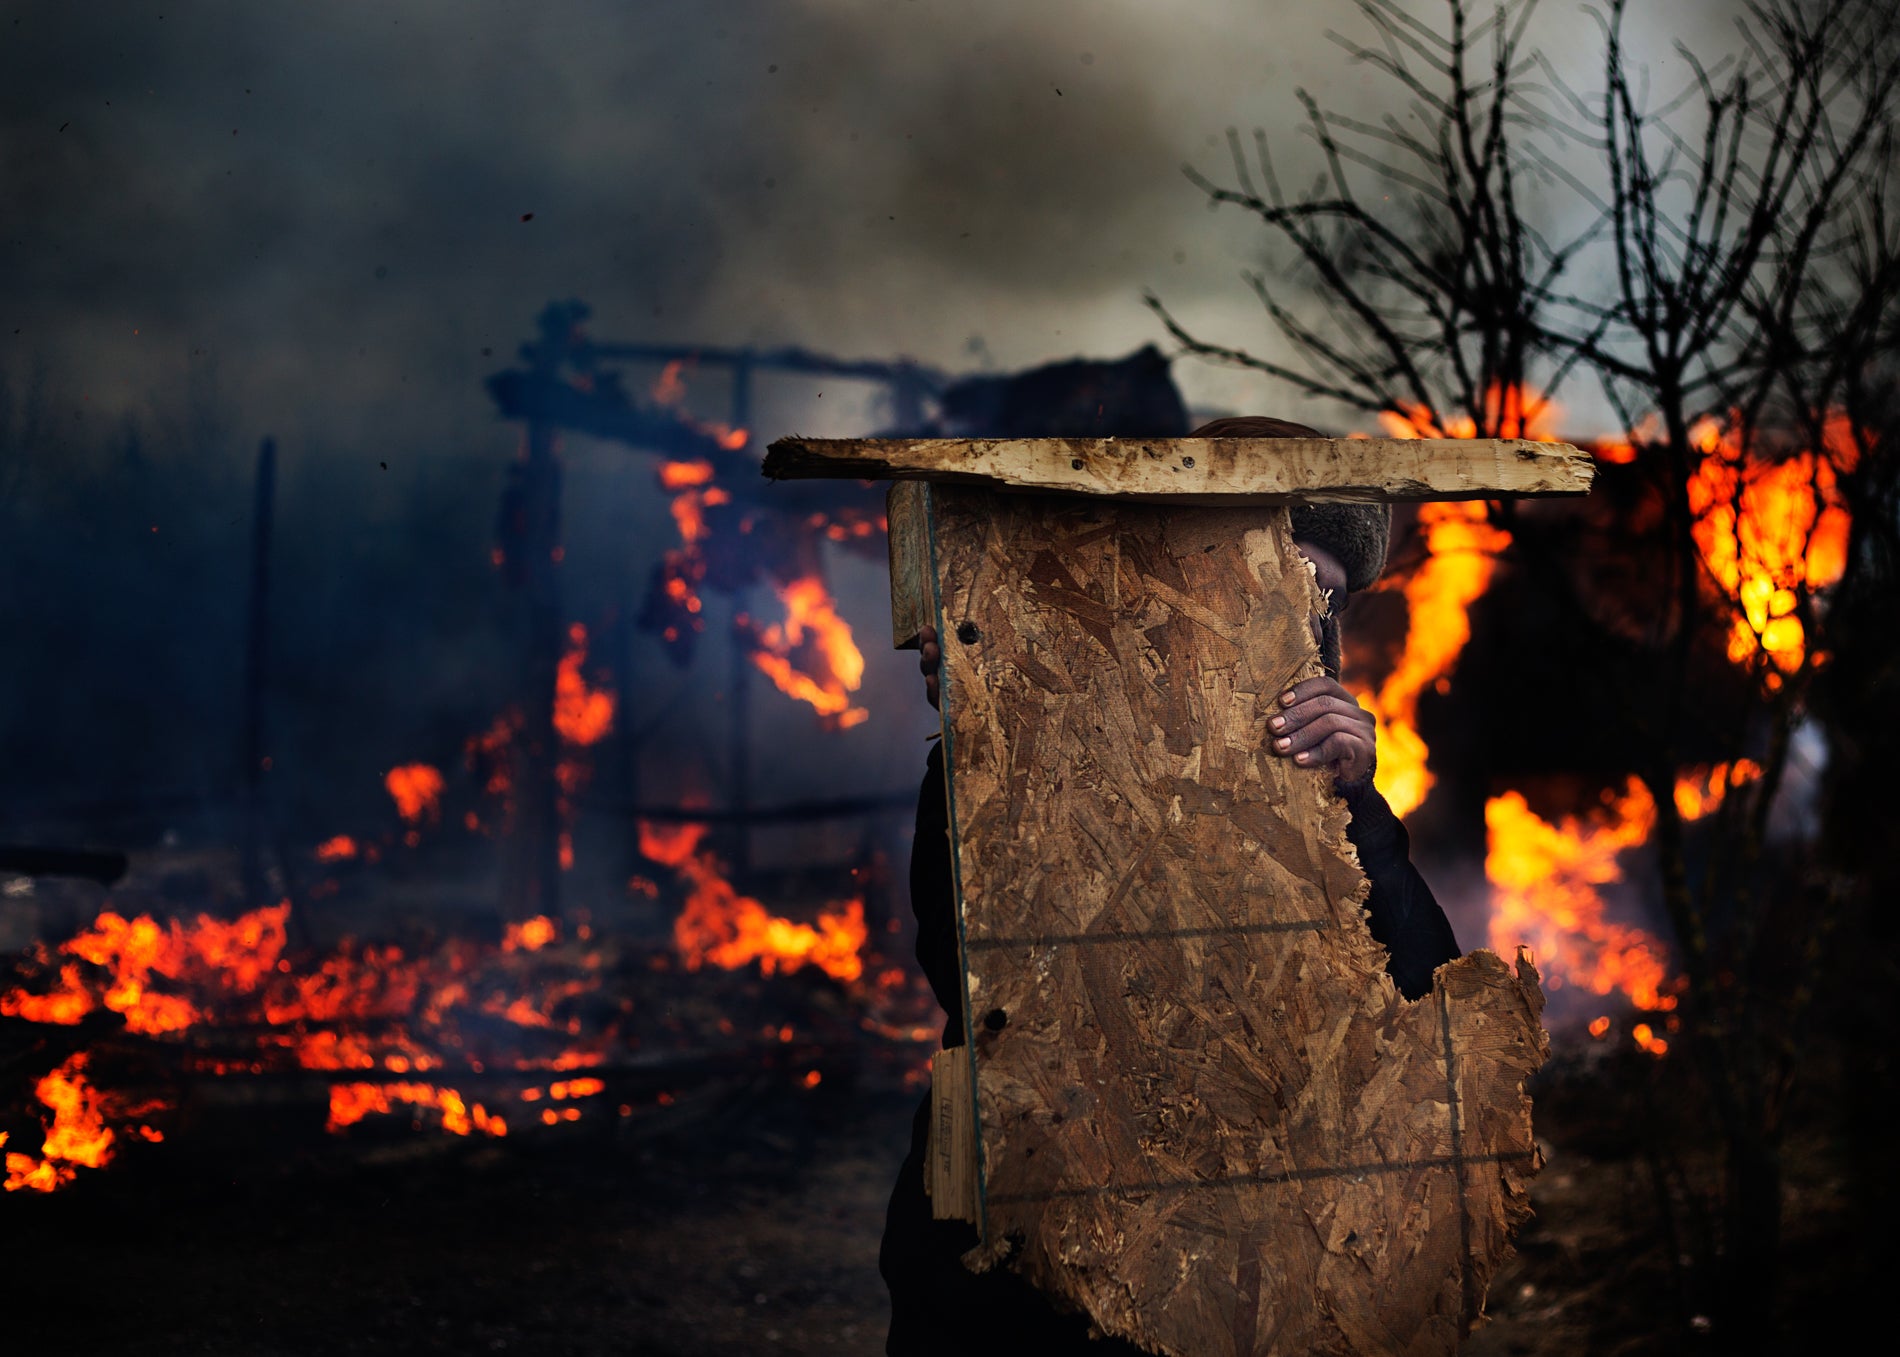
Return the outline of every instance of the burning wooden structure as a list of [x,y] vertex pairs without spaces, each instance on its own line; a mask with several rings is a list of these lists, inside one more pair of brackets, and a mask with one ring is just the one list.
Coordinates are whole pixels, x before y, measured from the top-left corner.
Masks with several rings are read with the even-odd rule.
[[1278,507],[1297,500],[1451,499],[1586,492],[1593,466],[1572,447],[1508,441],[1041,439],[837,442],[779,440],[766,460],[767,475],[904,476],[891,493],[893,625],[900,648],[928,624],[944,639],[942,717],[966,998],[964,1047],[935,1061],[934,1211],[977,1221],[985,1239],[970,1265],[1008,1264],[1101,1330],[1164,1353],[1450,1352],[1481,1313],[1485,1288],[1528,1208],[1525,1185],[1538,1162],[1523,1084],[1546,1050],[1535,970],[1482,951],[1440,968],[1429,998],[1402,1000],[1363,921],[1364,880],[1344,836],[1347,812],[1321,776],[1261,755],[1277,694],[1319,668],[1307,619],[1323,605]]

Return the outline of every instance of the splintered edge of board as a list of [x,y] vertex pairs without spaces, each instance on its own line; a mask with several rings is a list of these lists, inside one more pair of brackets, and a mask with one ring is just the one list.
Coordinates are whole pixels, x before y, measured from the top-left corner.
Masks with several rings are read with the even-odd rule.
[[1506,439],[1266,438],[784,439],[772,442],[762,468],[768,479],[841,478],[960,482],[1021,490],[1091,494],[1184,503],[1375,502],[1587,494],[1595,474],[1591,456],[1570,445]]

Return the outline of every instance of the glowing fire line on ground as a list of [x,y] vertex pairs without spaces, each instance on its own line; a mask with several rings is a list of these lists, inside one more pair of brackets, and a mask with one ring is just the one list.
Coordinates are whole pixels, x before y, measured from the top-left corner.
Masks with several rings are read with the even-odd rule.
[[690,970],[708,964],[731,970],[758,963],[763,973],[793,972],[810,963],[844,983],[858,980],[865,970],[860,952],[868,937],[862,899],[852,898],[821,911],[814,925],[772,915],[758,900],[739,894],[724,877],[715,856],[699,847],[708,827],[697,823],[659,825],[642,821],[639,826],[641,852],[650,860],[675,870],[690,887],[689,899],[675,923],[674,936],[679,951]]
[[[589,1043],[564,1006],[601,985],[601,957],[593,951],[547,959],[561,935],[558,923],[543,916],[511,924],[498,950],[456,940],[427,955],[411,956],[394,945],[354,946],[293,962],[288,946],[289,904],[250,911],[229,922],[202,915],[190,921],[127,917],[109,909],[55,951],[38,944],[29,955],[26,982],[0,992],[0,1014],[50,1025],[75,1026],[101,1010],[118,1013],[128,1033],[183,1045],[187,1062],[212,1075],[292,1067],[322,1073],[377,1072],[402,1076],[462,1065],[476,1075],[486,1072],[463,1026],[501,1023],[523,1032],[551,1034],[565,1043],[556,1054],[511,1056],[506,1068],[524,1073],[523,1102],[544,1096],[534,1073],[599,1063],[608,1033]],[[47,1132],[38,1156],[8,1152],[6,1189],[50,1191],[72,1180],[78,1168],[103,1168],[123,1132],[154,1142],[161,1133],[134,1120],[169,1108],[162,1100],[139,1106],[93,1086],[83,1050],[35,1086]],[[451,1134],[503,1136],[505,1118],[451,1087],[415,1079],[368,1081],[359,1077],[331,1083],[328,1129],[335,1133],[370,1116],[406,1109]],[[204,1039],[217,1049],[223,1032],[242,1032],[253,1053],[237,1058],[195,1055]],[[545,1096],[575,1100],[604,1091],[599,1079],[576,1078],[556,1082]]]

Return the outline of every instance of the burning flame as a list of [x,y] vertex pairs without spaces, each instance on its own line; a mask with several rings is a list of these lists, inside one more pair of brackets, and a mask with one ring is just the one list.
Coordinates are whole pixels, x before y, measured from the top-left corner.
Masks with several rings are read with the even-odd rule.
[[558,927],[552,919],[546,916],[536,916],[523,921],[509,923],[506,927],[502,947],[504,952],[522,951],[535,952],[553,942],[558,935]]
[[558,665],[553,722],[562,740],[571,745],[585,747],[598,743],[611,731],[616,702],[610,691],[589,687],[581,672],[587,656],[587,631],[584,625],[575,622],[569,629],[569,648]]
[[489,1114],[481,1103],[468,1106],[458,1092],[429,1084],[405,1082],[384,1085],[358,1082],[333,1085],[330,1092],[330,1111],[326,1129],[334,1134],[374,1113],[389,1114],[400,1104],[440,1112],[442,1129],[449,1134],[468,1137],[473,1131],[499,1138],[508,1132],[503,1118]]
[[[1416,727],[1417,702],[1425,688],[1445,685],[1470,635],[1468,609],[1490,584],[1497,555],[1510,544],[1509,534],[1490,524],[1482,502],[1430,502],[1421,506],[1418,519],[1427,559],[1403,585],[1410,623],[1400,659],[1377,691],[1356,694],[1379,721],[1382,736],[1374,784],[1401,817],[1422,805],[1435,781],[1427,765],[1428,750]],[[1505,437],[1557,442],[1553,427],[1562,410],[1553,400],[1493,386],[1487,396],[1487,425]],[[1476,438],[1478,424],[1468,415],[1442,421],[1424,406],[1406,406],[1403,412],[1381,412],[1378,419],[1388,436],[1396,438]]]
[[[1605,792],[1601,806],[1588,817],[1566,816],[1553,824],[1534,814],[1522,794],[1512,790],[1487,802],[1487,877],[1493,889],[1489,944],[1503,955],[1519,944],[1532,947],[1552,991],[1571,985],[1600,996],[1621,992],[1639,1010],[1667,1013],[1677,1007],[1676,984],[1667,965],[1667,947],[1647,931],[1607,920],[1601,889],[1623,879],[1619,857],[1647,841],[1656,819],[1656,804],[1645,786],[1632,776],[1621,793]],[[1686,821],[1711,814],[1734,789],[1760,778],[1761,768],[1749,759],[1680,774],[1672,791],[1676,808]],[[1668,1043],[1644,1023],[1631,1030],[1636,1044],[1658,1056],[1666,1052]],[[1599,1038],[1609,1030],[1610,1018],[1600,1015],[1589,1028]]]
[[[500,950],[454,941],[432,954],[409,957],[399,946],[344,944],[333,952],[295,961],[287,950],[287,902],[224,921],[201,915],[189,922],[104,912],[86,929],[51,952],[42,945],[27,955],[24,972],[52,978],[0,991],[0,1012],[38,1022],[70,1025],[101,1009],[119,1013],[128,1032],[185,1045],[187,1066],[215,1073],[285,1067],[319,1071],[382,1071],[399,1076],[445,1066],[443,1051],[480,1074],[460,1025],[467,1015],[500,1020],[526,1032],[563,1034],[567,1046],[552,1055],[517,1059],[516,1069],[570,1069],[599,1063],[597,1043],[575,1041],[581,1030],[567,1005],[602,984],[602,958],[595,952],[548,959],[559,933],[553,920],[540,916],[511,926]],[[71,1167],[101,1164],[117,1123],[157,1108],[131,1108],[94,1089],[83,1077],[84,1052],[39,1084],[40,1099],[52,1112],[46,1146],[39,1156],[9,1155],[9,1187],[51,1190],[72,1179]],[[401,1079],[378,1083],[358,1075],[331,1087],[329,1129],[338,1131],[373,1113],[425,1110],[451,1134],[505,1134],[505,1123],[453,1088]],[[226,1032],[244,1033],[251,1049],[240,1059],[194,1054]],[[137,1125],[136,1134],[156,1141],[159,1132]],[[494,1041],[491,1024],[478,1037],[483,1047]]]
[[1443,421],[1426,406],[1401,402],[1399,410],[1378,412],[1377,418],[1388,437],[1404,439],[1473,439],[1481,436],[1547,442],[1562,441],[1555,429],[1563,411],[1558,403],[1515,384],[1505,388],[1494,382],[1486,392],[1484,428],[1497,430],[1496,435],[1481,434],[1478,422],[1466,413]]
[[319,844],[314,853],[318,861],[326,863],[351,860],[357,857],[359,850],[354,838],[348,835],[337,835]]
[[684,415],[682,408],[686,397],[685,360],[675,360],[666,363],[650,392],[656,403],[673,411],[685,422],[705,433],[712,434],[726,451],[737,451],[745,449],[749,436],[747,431],[715,422],[697,420]]
[[786,608],[786,621],[753,631],[753,663],[785,693],[807,703],[835,729],[851,728],[869,718],[868,710],[851,705],[850,695],[861,685],[865,661],[822,579],[809,574],[777,587],[776,592]]
[[385,778],[385,788],[395,802],[400,815],[407,822],[418,825],[426,815],[432,821],[438,818],[440,798],[444,788],[444,779],[438,769],[426,764],[411,764],[390,769]]
[[1688,484],[1694,539],[1709,574],[1736,609],[1727,650],[1731,661],[1744,664],[1762,656],[1784,674],[1800,669],[1806,657],[1805,628],[1799,613],[1804,597],[1838,582],[1845,570],[1850,521],[1837,481],[1836,465],[1852,466],[1853,444],[1844,416],[1829,421],[1823,454],[1807,451],[1770,463],[1749,458],[1732,428],[1705,417],[1689,433],[1703,456]]
[[710,462],[699,460],[686,462],[670,461],[661,463],[658,474],[662,488],[676,493],[671,505],[671,512],[683,542],[689,548],[696,547],[708,537],[710,530],[705,518],[704,509],[730,503],[729,492],[712,484],[714,469]]
[[1607,793],[1599,810],[1587,818],[1567,816],[1553,824],[1534,814],[1522,793],[1509,791],[1486,802],[1487,843],[1486,874],[1492,886],[1491,947],[1506,956],[1519,944],[1530,947],[1544,969],[1545,982],[1552,990],[1575,984],[1601,996],[1620,991],[1646,1011],[1675,1007],[1674,997],[1663,992],[1670,978],[1662,943],[1642,930],[1606,921],[1600,888],[1623,879],[1618,856],[1647,841],[1655,820],[1655,804],[1640,781],[1632,777],[1621,794]]
[[[106,1122],[108,1100],[86,1077],[88,1054],[79,1051],[38,1081],[34,1094],[50,1114],[39,1157],[16,1151],[5,1155],[6,1191],[28,1190],[50,1192],[74,1179],[78,1168],[103,1168],[112,1158],[116,1135]],[[148,1127],[138,1127],[138,1133],[145,1139],[159,1141],[163,1135]]]
[[853,898],[834,908],[821,911],[815,926],[772,915],[758,900],[740,894],[725,880],[715,856],[698,848],[708,827],[703,824],[656,825],[642,820],[639,825],[641,851],[646,857],[679,873],[692,888],[687,903],[675,923],[675,942],[689,970],[708,964],[734,970],[758,961],[763,974],[790,973],[812,963],[835,979],[850,983],[864,974],[860,950],[868,938],[861,899]]
[[1468,608],[1489,586],[1497,554],[1510,544],[1509,534],[1489,524],[1482,503],[1457,502],[1423,504],[1418,515],[1427,553],[1425,561],[1403,585],[1410,623],[1398,663],[1376,691],[1358,694],[1380,723],[1380,748],[1374,783],[1397,815],[1404,816],[1422,804],[1435,781],[1427,765],[1428,749],[1416,727],[1418,698],[1426,688],[1445,683],[1470,635]]

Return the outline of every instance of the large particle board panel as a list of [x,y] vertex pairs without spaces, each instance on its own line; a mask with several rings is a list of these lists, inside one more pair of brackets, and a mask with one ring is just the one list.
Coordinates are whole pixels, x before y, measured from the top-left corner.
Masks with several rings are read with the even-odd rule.
[[974,1094],[982,1248],[972,1264],[1010,1266],[1101,1330],[1180,1357],[1282,1353],[1450,1353],[1479,1314],[1485,1288],[1528,1208],[1525,1185],[1537,1162],[1523,1082],[1546,1051],[1535,972],[1482,951],[1440,968],[1431,995],[1409,1003],[1396,992],[1363,919],[1364,881],[1346,837],[1348,813],[1326,778],[1265,753],[1267,720],[1286,686],[1320,670],[1308,622],[1318,592],[1277,508],[1191,508],[908,483],[892,493],[894,621],[903,643],[926,621],[943,637],[942,704]]

